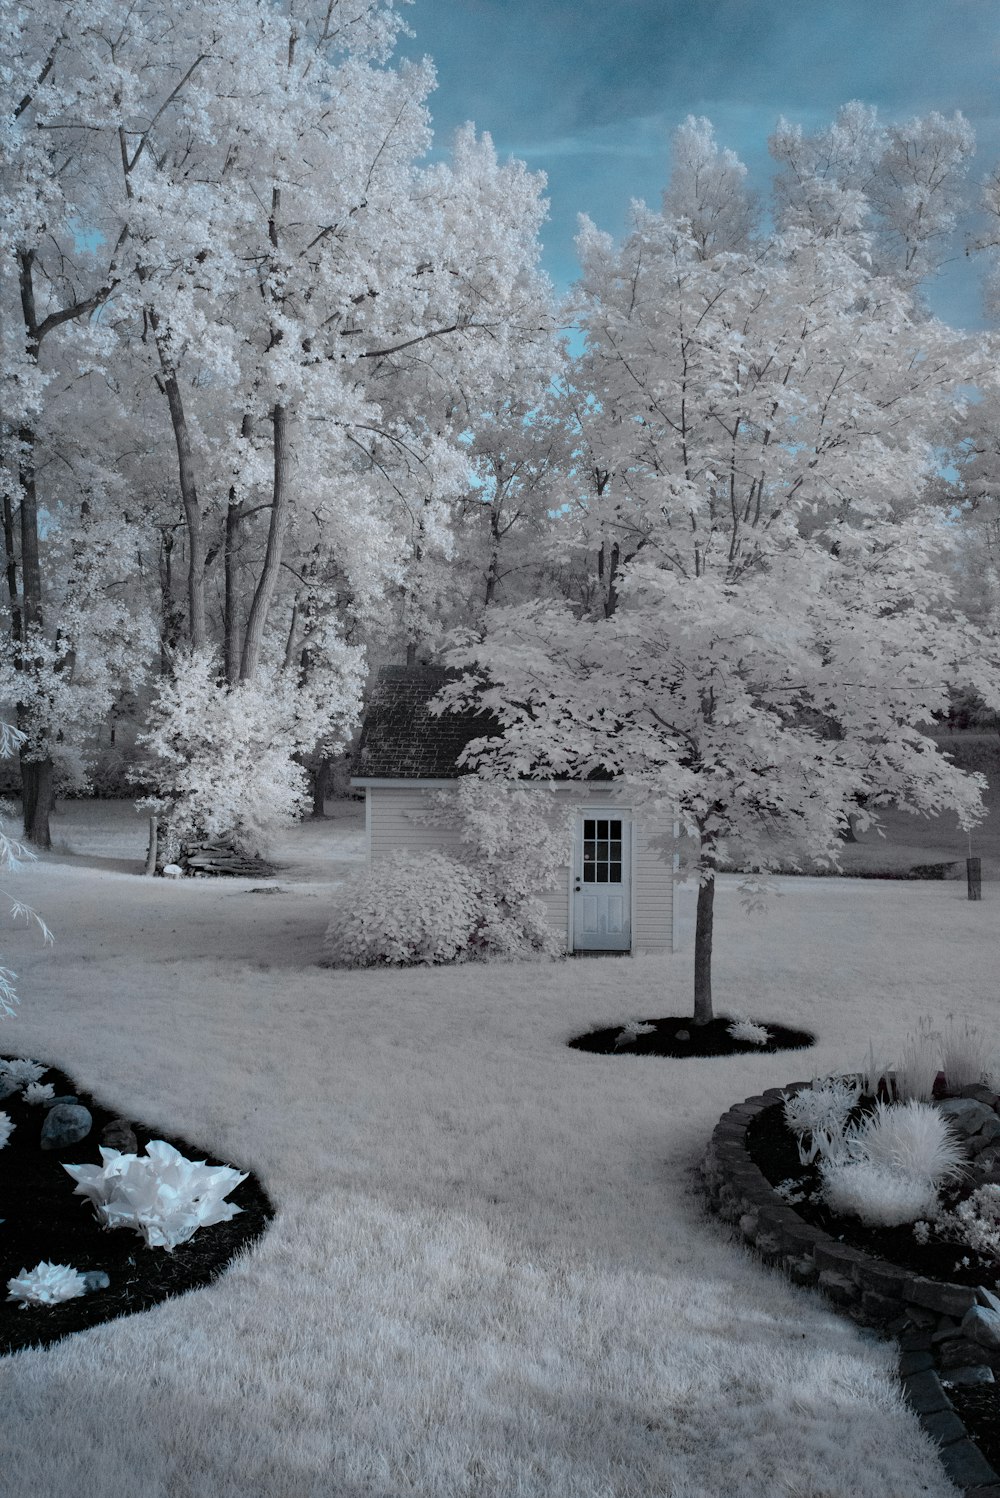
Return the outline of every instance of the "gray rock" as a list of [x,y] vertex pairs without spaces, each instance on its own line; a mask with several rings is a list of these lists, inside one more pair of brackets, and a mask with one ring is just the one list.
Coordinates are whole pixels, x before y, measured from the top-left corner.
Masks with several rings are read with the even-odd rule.
[[4,1074],[0,1074],[0,1100],[5,1099],[20,1091],[19,1084],[13,1080],[10,1076]]
[[1000,1119],[994,1113],[991,1118],[986,1120],[975,1136],[976,1140],[983,1140],[987,1143],[992,1143],[1000,1139]]
[[976,1292],[978,1304],[994,1311],[1000,1314],[1000,1298],[990,1290],[983,1286],[978,1286]]
[[995,1121],[997,1116],[990,1107],[974,1099],[958,1098],[947,1098],[938,1104],[939,1111],[947,1117],[957,1131],[966,1136],[978,1133],[990,1120]]
[[947,1381],[954,1385],[973,1386],[971,1385],[991,1384],[995,1382],[992,1370],[989,1366],[982,1364],[972,1364],[949,1369]]
[[109,1288],[110,1284],[109,1276],[105,1271],[97,1270],[83,1272],[82,1278],[86,1292],[92,1292]]
[[79,1105],[79,1100],[76,1095],[68,1094],[55,1096],[44,1105],[48,1109],[60,1105]]
[[1000,1349],[1000,1312],[977,1304],[963,1318],[961,1329],[964,1338],[970,1339],[979,1345],[991,1349]]
[[78,1142],[89,1134],[93,1121],[89,1110],[79,1104],[60,1104],[48,1110],[42,1127],[40,1143],[43,1150],[48,1150],[65,1147]]
[[115,1118],[105,1126],[102,1131],[101,1142],[103,1147],[115,1150],[122,1154],[138,1154],[138,1149],[136,1137],[128,1120],[123,1118]]

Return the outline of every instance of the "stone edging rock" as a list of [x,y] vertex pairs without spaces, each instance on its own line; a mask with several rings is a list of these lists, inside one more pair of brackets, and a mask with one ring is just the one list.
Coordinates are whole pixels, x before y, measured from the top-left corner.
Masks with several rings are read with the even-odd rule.
[[977,1382],[975,1368],[1000,1372],[1000,1348],[990,1348],[975,1341],[977,1307],[1000,1313],[1000,1299],[989,1290],[927,1279],[838,1241],[802,1219],[777,1193],[747,1153],[747,1129],[758,1113],[780,1101],[782,1095],[812,1085],[806,1082],[768,1090],[732,1107],[718,1122],[701,1168],[710,1207],[724,1220],[731,1223],[766,1261],[782,1268],[797,1284],[817,1287],[850,1318],[894,1336],[900,1347],[899,1369],[905,1396],[940,1449],[940,1457],[950,1480],[971,1498],[1000,1498],[1000,1476],[973,1442],[947,1396],[940,1376]]

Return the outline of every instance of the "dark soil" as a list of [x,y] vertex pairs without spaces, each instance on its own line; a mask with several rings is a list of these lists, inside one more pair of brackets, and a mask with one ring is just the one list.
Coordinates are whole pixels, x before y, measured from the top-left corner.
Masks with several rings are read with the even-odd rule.
[[[909,1225],[893,1228],[869,1227],[856,1218],[836,1217],[820,1202],[809,1199],[791,1204],[797,1215],[831,1235],[880,1259],[936,1280],[990,1288],[1000,1292],[1000,1268],[994,1258],[985,1259],[964,1245],[933,1242],[921,1246]],[[800,1165],[795,1139],[785,1125],[780,1103],[761,1111],[747,1129],[747,1144],[750,1157],[773,1186],[792,1179],[810,1191],[820,1185],[817,1169]],[[1000,1383],[969,1386],[951,1385],[946,1390],[968,1433],[987,1461],[1000,1471]],[[947,1191],[941,1192],[942,1199],[951,1206]]]
[[733,1020],[722,1015],[699,1027],[689,1017],[669,1016],[641,1021],[655,1027],[652,1032],[629,1038],[619,1043],[624,1028],[620,1025],[599,1028],[575,1037],[568,1042],[569,1047],[604,1055],[639,1055],[681,1057],[714,1057],[727,1055],[768,1054],[791,1049],[802,1049],[814,1045],[816,1037],[810,1032],[762,1021],[771,1038],[765,1046],[734,1039],[727,1031]]
[[[40,1081],[53,1084],[56,1096],[73,1094],[94,1116],[91,1133],[76,1145],[44,1152],[38,1144],[46,1107],[26,1103],[20,1093],[0,1101],[0,1108],[16,1125],[5,1148],[0,1151],[0,1346],[0,1355],[31,1345],[45,1345],[80,1330],[147,1309],[164,1300],[212,1282],[240,1251],[247,1248],[263,1233],[275,1210],[255,1176],[251,1175],[227,1196],[241,1210],[232,1220],[199,1229],[190,1240],[171,1251],[147,1247],[141,1237],[129,1229],[106,1230],[98,1224],[89,1200],[74,1194],[75,1182],[61,1167],[62,1163],[99,1165],[102,1128],[117,1116],[96,1103],[64,1074],[50,1067]],[[103,1269],[111,1279],[109,1288],[51,1306],[20,1307],[6,1298],[7,1281],[43,1261],[70,1266],[80,1272]],[[189,1159],[224,1165],[192,1142],[132,1123],[140,1155],[151,1139],[165,1139]]]
[[972,1386],[955,1385],[947,1387],[947,1394],[967,1430],[983,1456],[996,1470],[1000,1471],[1000,1385],[995,1383]]

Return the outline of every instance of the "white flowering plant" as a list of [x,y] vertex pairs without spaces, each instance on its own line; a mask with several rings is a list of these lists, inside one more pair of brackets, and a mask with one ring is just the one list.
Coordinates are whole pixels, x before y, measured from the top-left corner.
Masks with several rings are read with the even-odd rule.
[[0,1149],[4,1148],[9,1141],[11,1134],[15,1131],[16,1126],[6,1112],[0,1112]]
[[26,1086],[23,1093],[24,1100],[29,1104],[40,1105],[51,1102],[55,1096],[53,1084],[44,1084],[34,1081]]
[[241,1208],[223,1199],[248,1177],[228,1166],[213,1166],[188,1160],[164,1140],[148,1142],[145,1157],[100,1147],[102,1165],[63,1165],[63,1169],[77,1182],[75,1193],[90,1199],[99,1223],[106,1228],[130,1227],[144,1238],[147,1245],[172,1251],[176,1246],[189,1240],[199,1228],[232,1219]]

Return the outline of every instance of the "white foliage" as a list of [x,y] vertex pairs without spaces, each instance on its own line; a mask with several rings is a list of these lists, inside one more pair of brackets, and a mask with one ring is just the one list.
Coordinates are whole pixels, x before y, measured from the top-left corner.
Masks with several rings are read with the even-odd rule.
[[814,1079],[811,1086],[789,1095],[783,1094],[783,1112],[786,1125],[797,1137],[801,1163],[810,1163],[819,1155],[825,1158],[832,1158],[843,1153],[845,1128],[860,1095],[860,1086],[854,1078],[832,1076],[824,1079]]
[[633,1042],[638,1037],[655,1031],[655,1025],[638,1019],[631,1019],[622,1026],[615,1041],[615,1048],[618,1049]]
[[918,1022],[916,1028],[905,1040],[900,1058],[894,1072],[896,1096],[902,1101],[910,1099],[926,1102],[931,1100],[938,1072],[941,1068],[941,1037],[933,1028],[931,1018],[924,1016]]
[[560,949],[558,935],[551,929],[541,892],[555,888],[568,863],[575,813],[561,805],[547,786],[516,786],[469,776],[461,778],[455,788],[433,794],[431,808],[411,814],[414,821],[458,829],[462,845],[458,857],[467,865],[481,895],[482,921],[479,939],[492,955],[514,957],[542,953],[553,955]]
[[4,1148],[7,1144],[13,1131],[17,1127],[13,1123],[9,1115],[5,1112],[0,1112],[0,1149]]
[[0,1060],[0,1075],[7,1077],[23,1089],[29,1085],[38,1082],[48,1068],[33,1060],[26,1058],[15,1058],[8,1060]]
[[763,1026],[746,1017],[737,1017],[727,1027],[727,1033],[736,1040],[759,1046],[765,1046],[770,1039],[770,1032]]
[[941,1185],[961,1175],[966,1164],[966,1153],[946,1118],[938,1108],[914,1098],[903,1103],[887,1104],[878,1100],[873,1111],[845,1134],[848,1152],[853,1159],[864,1161],[899,1174]]
[[277,671],[231,687],[220,681],[219,659],[214,651],[195,652],[177,662],[173,680],[162,680],[151,710],[148,729],[138,738],[150,757],[134,776],[154,786],[154,793],[138,804],[163,816],[180,842],[226,834],[253,853],[265,849],[278,829],[295,821],[308,808],[308,778],[297,757],[322,744],[328,754],[338,751],[359,712],[361,655],[344,646],[338,672],[319,677],[307,688],[300,687],[294,672]]
[[343,884],[334,893],[333,910],[324,941],[325,960],[331,965],[356,966],[426,964],[466,960],[478,954],[472,944],[482,921],[483,909],[480,885],[468,867],[438,852],[412,853],[403,848]]
[[241,1208],[223,1199],[248,1176],[230,1167],[190,1161],[162,1139],[148,1142],[145,1157],[101,1147],[102,1165],[62,1165],[77,1183],[75,1193],[91,1200],[98,1220],[105,1228],[129,1227],[142,1236],[148,1246],[170,1250],[189,1240],[199,1228],[231,1219]]
[[23,1095],[25,1102],[34,1105],[44,1104],[52,1100],[55,1095],[53,1084],[41,1084],[37,1082],[31,1082],[25,1087]]
[[84,1276],[69,1266],[42,1261],[30,1271],[23,1269],[19,1275],[7,1280],[8,1301],[17,1301],[21,1310],[36,1305],[54,1305],[85,1294]]
[[953,1212],[940,1211],[933,1219],[933,1227],[940,1236],[963,1243],[976,1251],[1000,1260],[1000,1185],[989,1183],[980,1187],[964,1200],[957,1204]]
[[835,1213],[858,1216],[864,1222],[874,1226],[894,1227],[930,1215],[937,1205],[937,1193],[933,1184],[925,1178],[902,1174],[890,1167],[868,1160],[838,1160],[825,1160],[821,1165],[824,1198]]
[[947,1088],[953,1094],[965,1087],[982,1083],[989,1064],[989,1044],[987,1038],[974,1022],[967,1018],[959,1020],[953,1015],[949,1015],[946,1026],[940,1036],[941,1058],[941,1068],[944,1072]]

